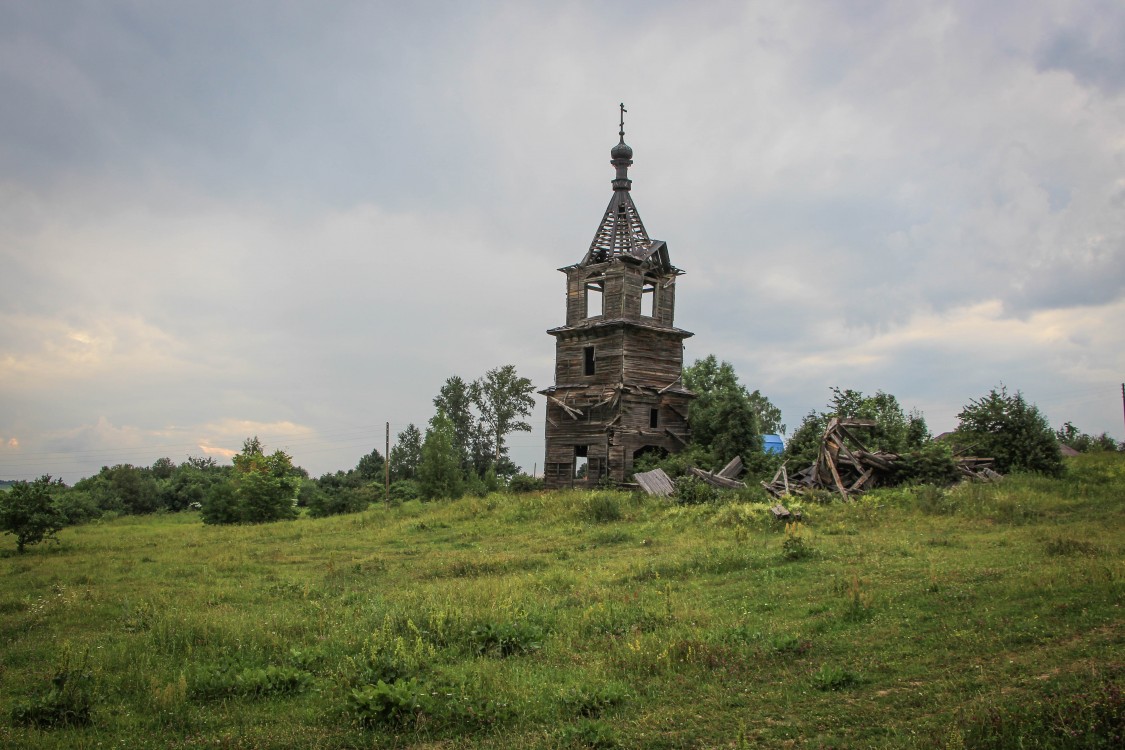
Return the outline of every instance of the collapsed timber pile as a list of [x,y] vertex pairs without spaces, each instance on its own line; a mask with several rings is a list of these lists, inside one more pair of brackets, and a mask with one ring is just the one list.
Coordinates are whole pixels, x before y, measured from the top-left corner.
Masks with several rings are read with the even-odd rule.
[[[789,476],[784,463],[770,482],[762,482],[762,486],[772,495],[779,498],[792,493],[802,494],[811,490],[825,490],[838,492],[846,500],[849,496],[892,482],[896,464],[903,459],[901,455],[879,451],[869,451],[856,435],[856,429],[876,427],[875,420],[849,418],[845,419],[831,418],[822,438],[818,457],[814,464]],[[958,470],[965,478],[990,481],[1001,476],[992,469],[993,458],[961,457],[954,460]]]

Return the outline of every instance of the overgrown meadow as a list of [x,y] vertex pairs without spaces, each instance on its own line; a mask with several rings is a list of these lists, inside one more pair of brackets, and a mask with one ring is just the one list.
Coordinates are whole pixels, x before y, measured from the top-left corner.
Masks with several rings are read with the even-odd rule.
[[21,556],[7,537],[0,560],[0,744],[7,747],[638,748],[842,747],[1120,748],[1125,720],[1122,612],[1125,534],[1125,455],[1093,454],[1072,459],[1062,480],[1014,475],[996,484],[884,489],[851,504],[804,502],[804,523],[787,526],[771,520],[764,496],[751,492],[696,506],[612,491],[509,495],[373,508],[359,514],[248,526],[204,526],[196,513],[131,516],[63,530],[58,545],[37,545]]

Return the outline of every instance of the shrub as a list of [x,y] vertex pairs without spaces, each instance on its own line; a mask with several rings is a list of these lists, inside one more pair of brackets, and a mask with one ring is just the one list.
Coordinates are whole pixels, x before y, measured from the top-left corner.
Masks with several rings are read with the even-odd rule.
[[102,512],[96,501],[88,492],[73,489],[69,489],[60,493],[53,498],[55,507],[63,519],[64,525],[69,526],[85,523],[101,516]]
[[312,675],[303,669],[286,666],[247,667],[232,661],[226,661],[216,665],[209,665],[195,668],[188,679],[188,693],[191,697],[202,700],[220,700],[234,697],[259,698],[280,695],[290,695],[302,693],[312,685]]
[[399,679],[389,684],[381,680],[373,685],[365,685],[351,690],[348,696],[348,713],[353,716],[358,723],[364,726],[396,725],[401,726],[416,720],[423,712],[426,695],[418,681],[414,678],[407,680]]
[[421,495],[420,487],[415,480],[407,479],[394,481],[390,486],[389,491],[390,499],[393,504],[399,504],[413,500],[419,499]]
[[369,487],[341,487],[328,490],[321,489],[312,482],[305,482],[300,495],[305,499],[311,517],[318,518],[348,513],[353,513],[365,511],[375,497],[375,492]]
[[709,503],[718,499],[719,491],[699,478],[692,476],[686,476],[676,480],[674,497],[677,503],[688,505]]
[[586,520],[597,523],[616,521],[623,517],[617,498],[607,493],[596,492],[589,495],[583,503],[582,514]]
[[543,633],[541,629],[523,620],[507,623],[485,623],[472,630],[469,637],[470,645],[474,653],[484,656],[506,657],[540,650]]
[[786,523],[785,530],[785,538],[782,544],[782,556],[787,560],[795,561],[810,558],[813,554],[813,549],[807,542],[801,531],[801,525],[798,521],[791,523]]
[[515,493],[522,494],[542,490],[544,487],[544,482],[542,478],[536,477],[521,473],[511,477],[508,483],[508,490]]
[[894,467],[892,483],[927,484],[942,487],[954,484],[962,478],[954,460],[951,448],[944,442],[931,441],[911,452],[904,454]]

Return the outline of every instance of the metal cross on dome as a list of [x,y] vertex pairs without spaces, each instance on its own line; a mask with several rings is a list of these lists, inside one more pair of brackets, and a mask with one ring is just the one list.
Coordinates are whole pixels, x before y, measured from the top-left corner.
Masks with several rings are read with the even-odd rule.
[[620,103],[620,127],[619,134],[623,142],[624,130],[624,115],[627,111],[623,103]]

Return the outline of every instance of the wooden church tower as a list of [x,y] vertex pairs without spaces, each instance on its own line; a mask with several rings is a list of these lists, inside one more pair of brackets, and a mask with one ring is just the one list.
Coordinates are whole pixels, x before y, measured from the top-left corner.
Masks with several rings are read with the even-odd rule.
[[632,481],[634,459],[647,452],[673,453],[683,448],[688,440],[687,408],[693,394],[682,385],[683,340],[694,334],[674,326],[676,278],[684,272],[670,264],[667,243],[649,237],[631,197],[631,181],[627,175],[634,151],[624,142],[623,104],[619,143],[611,149],[611,164],[616,168],[612,197],[585,257],[579,263],[559,269],[567,278],[566,325],[547,331],[556,339],[555,385],[540,392],[547,397],[545,476],[546,487],[589,486],[607,478],[619,482]]

